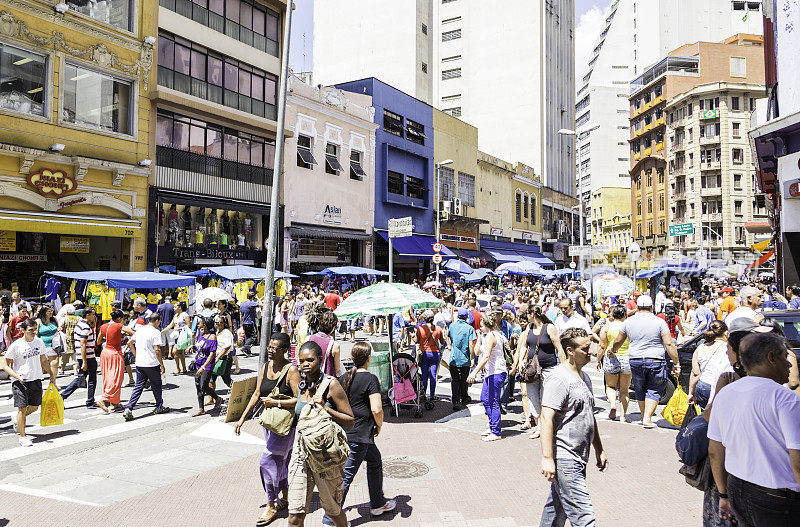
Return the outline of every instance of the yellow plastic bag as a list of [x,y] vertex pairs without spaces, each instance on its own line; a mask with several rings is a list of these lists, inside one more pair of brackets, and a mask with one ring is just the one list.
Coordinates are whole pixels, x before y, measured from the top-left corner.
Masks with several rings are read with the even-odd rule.
[[681,426],[684,418],[689,407],[687,394],[686,394],[679,385],[675,390],[672,396],[668,402],[661,415],[670,423],[675,426]]
[[63,424],[64,414],[64,404],[63,400],[54,384],[51,382],[42,397],[40,420],[40,426],[44,427],[54,425],[59,425]]

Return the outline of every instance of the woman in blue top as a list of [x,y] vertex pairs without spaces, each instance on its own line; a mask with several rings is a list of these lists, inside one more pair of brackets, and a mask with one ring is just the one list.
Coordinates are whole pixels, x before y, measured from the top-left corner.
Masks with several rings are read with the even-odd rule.
[[[58,325],[56,320],[53,315],[53,309],[50,305],[45,305],[40,308],[38,315],[39,320],[38,333],[38,337],[44,342],[45,348],[45,354],[50,362],[52,371],[58,372],[59,354],[53,350],[53,341],[54,337],[58,331]],[[56,339],[56,344],[62,346],[63,353],[63,343],[60,342],[60,339]]]
[[200,336],[197,340],[195,346],[196,353],[195,360],[195,364],[197,368],[195,378],[199,410],[192,417],[205,414],[204,394],[215,400],[215,405],[212,411],[220,408],[223,401],[221,397],[217,395],[214,389],[210,385],[213,375],[212,369],[216,358],[217,343],[215,331],[214,319],[211,317],[201,317],[199,320],[199,330]]

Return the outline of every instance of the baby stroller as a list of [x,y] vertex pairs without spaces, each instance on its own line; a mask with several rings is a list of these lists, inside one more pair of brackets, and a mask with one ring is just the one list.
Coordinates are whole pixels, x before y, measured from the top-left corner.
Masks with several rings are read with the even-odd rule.
[[419,368],[413,355],[405,352],[393,353],[391,364],[393,385],[389,392],[389,398],[391,403],[390,414],[394,416],[399,415],[399,407],[409,407],[414,409],[414,417],[419,419],[422,415],[422,407],[420,399],[422,378]]

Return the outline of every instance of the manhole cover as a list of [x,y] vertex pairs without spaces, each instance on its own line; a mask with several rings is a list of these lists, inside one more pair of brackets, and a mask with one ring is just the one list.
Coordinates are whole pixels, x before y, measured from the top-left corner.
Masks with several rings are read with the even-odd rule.
[[402,458],[392,459],[388,459],[384,458],[383,463],[383,468],[384,476],[390,478],[403,478],[403,479],[420,477],[430,473],[430,467],[426,464],[420,461]]

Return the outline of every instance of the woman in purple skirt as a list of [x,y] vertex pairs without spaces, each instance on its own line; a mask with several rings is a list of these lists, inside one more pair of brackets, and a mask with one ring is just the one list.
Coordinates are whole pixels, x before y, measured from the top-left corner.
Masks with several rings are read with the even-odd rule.
[[[235,432],[239,434],[245,418],[260,399],[265,407],[282,407],[293,411],[297,400],[295,390],[300,380],[299,370],[285,356],[290,347],[290,337],[285,333],[272,334],[268,347],[268,362],[262,367],[254,393],[235,428]],[[275,519],[278,512],[288,506],[287,494],[288,490],[287,477],[288,465],[295,434],[296,416],[291,431],[283,437],[265,428],[266,447],[260,459],[260,472],[262,483],[267,495],[267,504],[263,514],[257,520],[256,526],[267,525]],[[286,398],[274,399],[269,396],[277,386],[278,393]]]

